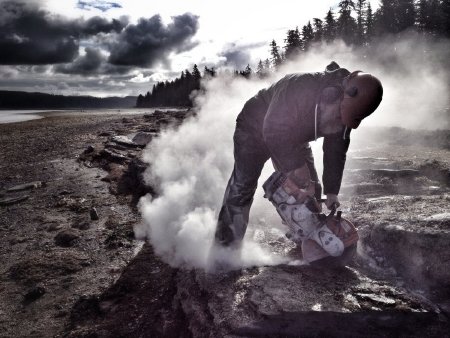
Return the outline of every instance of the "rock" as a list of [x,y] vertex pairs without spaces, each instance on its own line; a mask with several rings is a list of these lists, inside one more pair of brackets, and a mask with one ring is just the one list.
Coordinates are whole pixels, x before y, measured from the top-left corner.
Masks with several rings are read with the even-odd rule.
[[128,148],[119,144],[113,143],[114,142],[110,142],[105,144],[105,148],[120,150],[127,150]]
[[42,186],[42,182],[40,181],[36,181],[32,182],[19,185],[17,185],[8,189],[7,188],[7,192],[16,192],[25,190],[29,190],[38,188]]
[[91,145],[90,145],[84,150],[84,154],[89,154],[93,152],[94,152],[95,148]]
[[153,189],[147,185],[144,179],[143,174],[146,169],[149,165],[136,158],[131,160],[127,170],[123,175],[118,183],[117,192],[120,194],[132,194],[133,196],[132,204],[136,204],[140,198],[148,193],[152,193]]
[[128,124],[136,122],[132,119],[124,117],[122,120],[122,123]]
[[98,135],[101,136],[105,136],[107,137],[113,135],[113,132],[109,131],[105,131],[107,132],[102,132]]
[[90,216],[91,220],[99,220],[99,216],[96,208],[94,206],[90,211]]
[[72,224],[72,228],[78,229],[81,230],[86,230],[90,228],[90,226],[89,222],[78,221]]
[[124,163],[128,160],[128,158],[122,155],[112,151],[105,149],[100,152],[100,154],[101,156],[108,160],[112,162],[123,164]]
[[110,163],[105,169],[109,172],[107,176],[102,178],[101,181],[108,182],[116,182],[120,180],[124,172],[125,168],[123,165],[118,164],[114,163]]
[[75,231],[71,229],[67,229],[60,232],[55,236],[55,244],[62,247],[69,247],[74,245],[75,243],[79,238],[78,232]]
[[111,139],[111,141],[116,143],[127,147],[131,147],[135,148],[139,146],[126,136],[120,135],[118,136],[113,136]]
[[26,196],[14,197],[9,197],[0,199],[0,206],[6,206],[15,204],[27,200],[29,197],[29,195],[24,195]]
[[369,294],[365,293],[357,293],[355,294],[358,299],[367,300],[371,301],[377,305],[391,306],[395,306],[396,302],[395,300],[382,295]]
[[138,145],[143,147],[145,146],[152,140],[153,136],[151,133],[143,132],[139,132],[133,137],[132,141]]
[[47,231],[52,232],[60,230],[62,227],[61,225],[56,223],[54,223],[50,224],[47,228]]
[[36,286],[29,290],[24,296],[24,303],[28,304],[34,301],[35,301],[41,297],[46,293],[46,289],[44,287],[40,286]]

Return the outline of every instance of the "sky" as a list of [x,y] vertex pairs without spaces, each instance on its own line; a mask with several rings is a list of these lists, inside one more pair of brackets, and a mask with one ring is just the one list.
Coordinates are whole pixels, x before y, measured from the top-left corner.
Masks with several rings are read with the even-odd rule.
[[[158,81],[170,80],[180,75],[181,71],[192,68],[196,63],[201,71],[205,66],[219,68],[242,69],[248,64],[255,69],[258,61],[269,57],[269,43],[274,38],[281,47],[288,29],[300,28],[310,20],[317,17],[323,19],[330,7],[335,13],[339,1],[333,0],[309,1],[305,0],[249,1],[229,0],[224,3],[208,0],[173,0],[155,1],[121,0],[112,1],[104,0],[0,0],[0,90],[18,90],[69,95],[119,96],[136,95],[147,92]],[[377,7],[377,1],[371,1],[373,8]]]

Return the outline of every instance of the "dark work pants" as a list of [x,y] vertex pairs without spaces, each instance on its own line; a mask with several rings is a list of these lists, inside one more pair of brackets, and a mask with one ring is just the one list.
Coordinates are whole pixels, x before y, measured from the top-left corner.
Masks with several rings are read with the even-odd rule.
[[[245,234],[249,218],[249,214],[254,195],[261,172],[266,161],[270,158],[270,154],[261,137],[257,133],[240,126],[238,121],[234,135],[234,157],[235,161],[233,171],[227,185],[221,209],[218,217],[218,221],[215,236],[215,241],[220,244],[226,246],[233,244],[239,244],[242,240]],[[314,164],[314,160],[311,149],[307,142],[305,146],[298,155],[305,160],[310,172],[311,178],[314,182],[319,182],[317,173]],[[316,188],[316,197],[322,193]]]

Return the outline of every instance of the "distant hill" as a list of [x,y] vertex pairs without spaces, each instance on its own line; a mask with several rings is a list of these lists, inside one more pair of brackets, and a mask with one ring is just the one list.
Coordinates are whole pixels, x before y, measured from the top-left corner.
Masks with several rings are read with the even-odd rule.
[[0,91],[0,109],[77,109],[84,108],[129,108],[136,107],[137,96],[115,97],[109,97],[101,98],[90,96],[69,96],[48,94],[35,92],[35,93],[16,91]]

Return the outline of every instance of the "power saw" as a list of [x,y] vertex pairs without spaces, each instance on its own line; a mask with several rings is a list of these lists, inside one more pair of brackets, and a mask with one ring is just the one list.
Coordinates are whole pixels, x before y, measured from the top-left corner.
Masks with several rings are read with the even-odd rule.
[[318,202],[313,196],[308,196],[305,201],[299,202],[290,192],[294,190],[293,185],[295,185],[286,175],[276,170],[263,185],[265,196],[274,205],[284,224],[289,227],[289,232],[286,234],[289,239],[301,245],[303,260],[309,263],[317,262],[328,257],[334,257],[338,259],[345,258],[345,263],[352,258],[356,250],[356,245],[359,238],[356,228],[350,221],[342,217],[341,211],[336,212],[336,208],[334,206],[329,215],[321,214]]

